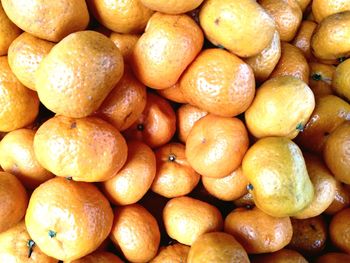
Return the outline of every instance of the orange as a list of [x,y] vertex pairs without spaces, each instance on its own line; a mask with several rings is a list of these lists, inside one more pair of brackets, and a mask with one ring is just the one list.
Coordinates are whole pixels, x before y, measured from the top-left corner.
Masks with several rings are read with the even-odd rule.
[[330,135],[327,140],[323,151],[323,155],[325,162],[334,175],[336,179],[346,184],[350,184],[350,121],[348,120],[342,124],[337,127]]
[[0,59],[0,100],[2,106],[0,112],[0,132],[7,132],[24,127],[30,124],[34,121],[38,114],[39,108],[39,100],[37,95],[35,92],[28,89],[20,83],[11,70],[9,66],[7,56],[2,56]]
[[332,263],[349,262],[350,260],[350,255],[349,255],[345,253],[341,253],[329,252],[331,253],[327,253],[321,256],[317,259],[316,263]]
[[325,247],[328,236],[328,231],[326,222],[322,216],[319,216],[306,219],[291,219],[293,230],[293,236],[291,241],[288,246],[290,248],[296,250],[301,253],[305,255],[315,255],[320,254]]
[[249,106],[253,99],[255,91],[255,83],[253,71],[249,65],[233,54],[221,49],[215,48],[202,51],[182,76],[180,83],[180,88],[189,103],[211,113],[227,117],[235,116],[245,111]]
[[349,102],[350,102],[350,88],[349,90],[350,82],[350,59],[345,60],[345,61],[338,65],[335,71],[333,78],[332,85],[336,94],[343,98]]
[[0,233],[10,228],[16,224],[22,219],[26,212],[28,201],[28,197],[25,189],[21,182],[13,175],[9,173],[0,171],[0,200],[2,200],[0,208]]
[[58,263],[58,260],[50,257],[44,254],[31,238],[28,233],[25,224],[23,220],[21,222],[4,232],[0,233],[0,262],[8,263],[12,262],[29,263]]
[[55,116],[41,125],[34,138],[34,151],[37,159],[42,166],[56,175],[64,177],[70,177],[74,180],[79,181],[94,182],[107,180],[114,176],[122,167],[126,161],[127,157],[127,145],[122,135],[113,126],[102,120],[94,117],[89,117],[77,119],[61,116]]
[[175,133],[176,129],[176,116],[174,111],[168,101],[159,96],[152,93],[147,93],[147,99],[146,106],[143,112],[133,125],[127,129],[124,133],[125,137],[130,140],[130,139],[135,140],[133,139],[139,140],[144,142],[151,147],[154,148],[161,146],[169,142]]
[[147,95],[145,86],[137,80],[128,67],[125,67],[125,70],[123,76],[104,101],[98,110],[97,115],[104,119],[116,127],[119,131],[123,131],[130,127],[141,115],[146,106]]
[[250,262],[247,253],[240,243],[232,236],[226,233],[222,232],[212,232],[210,233],[206,233],[198,237],[196,241],[193,243],[189,252],[187,262],[190,263],[221,262],[233,262],[248,263]]
[[337,59],[341,59],[350,55],[350,10],[345,12],[339,13],[331,15],[321,21],[319,25],[316,29],[311,42],[312,51],[316,58],[318,59],[331,61]]
[[247,131],[242,121],[237,118],[220,117],[215,115],[210,114],[197,121],[191,130],[186,142],[186,156],[188,161],[195,171],[204,176],[219,178],[227,176],[236,169],[238,168],[248,148],[249,142]]
[[23,30],[37,37],[54,42],[58,42],[66,36],[74,32],[83,30],[87,27],[89,20],[89,15],[85,0],[76,0],[73,2],[69,0],[57,1],[33,0],[2,0],[2,4],[5,11],[9,18],[19,27]]
[[187,103],[187,100],[184,95],[181,89],[180,88],[180,83],[178,82],[172,86],[171,87],[159,90],[157,90],[158,94],[159,94],[163,97],[174,102],[181,103]]
[[314,15],[316,22],[320,22],[325,18],[333,14],[339,13],[345,11],[350,11],[350,2],[346,0],[335,0],[331,1],[327,0],[313,0],[312,5],[312,11]]
[[305,125],[309,119],[315,107],[315,99],[311,89],[301,80],[291,76],[277,76],[266,81],[260,86],[252,103],[245,113],[245,118],[248,130],[257,138],[260,138],[270,136],[284,136],[291,139],[295,138]]
[[322,153],[323,148],[326,141],[329,135],[341,124],[347,120],[350,120],[350,105],[346,102],[338,97],[333,95],[328,95],[316,99],[316,105],[314,111],[311,116],[308,122],[305,126],[303,132],[297,137],[297,141],[302,149],[317,153]]
[[160,241],[160,234],[158,225],[156,220],[143,206],[136,204],[115,208],[114,213],[114,220],[112,229],[110,235],[110,237],[117,248],[120,249],[127,260],[133,262],[149,262],[157,253]]
[[156,175],[156,160],[155,155],[151,148],[142,142],[136,141],[128,141],[128,157],[122,169],[114,176],[108,180],[103,182],[102,186],[105,194],[112,203],[118,205],[126,205],[138,202],[146,193],[149,189]]
[[248,192],[246,187],[250,183],[244,174],[243,174],[241,166],[227,176],[220,178],[202,177],[202,182],[206,190],[212,195],[217,198],[221,200],[228,201],[232,201],[237,199],[241,197]]
[[241,57],[250,57],[256,55],[266,48],[272,40],[275,30],[275,24],[273,19],[256,1],[252,0],[230,1],[232,0],[206,0],[201,8],[199,16],[200,24],[205,33],[207,39],[215,45],[221,45],[233,53]]
[[317,26],[316,22],[305,20],[303,21],[302,21],[297,34],[296,35],[293,41],[293,45],[300,49],[308,60],[311,59],[312,55],[311,50],[311,39],[315,30]]
[[329,235],[332,242],[337,248],[349,254],[350,252],[350,241],[349,237],[350,229],[350,208],[346,208],[341,211],[333,216],[330,223],[329,228]]
[[187,246],[179,243],[173,245],[169,245],[165,247],[161,247],[156,257],[151,260],[150,263],[183,263],[187,262],[187,257],[190,249],[191,248]]
[[342,210],[346,207],[348,207],[350,203],[350,194],[348,189],[344,187],[344,185],[338,181],[336,181],[336,190],[334,199],[330,206],[325,210],[325,214],[329,215],[333,215]]
[[309,67],[307,61],[304,56],[301,50],[291,44],[282,41],[281,46],[281,57],[273,72],[271,73],[270,78],[273,78],[279,76],[292,76],[304,81],[307,85],[309,80]]
[[195,106],[193,106],[189,104],[183,104],[178,108],[176,113],[177,119],[177,126],[178,138],[181,142],[186,143],[187,138],[192,128],[197,121],[208,114],[208,112],[201,109]]
[[110,232],[113,221],[113,212],[108,201],[100,191],[92,184],[81,182],[77,182],[63,178],[57,177],[42,184],[32,192],[25,218],[25,223],[29,234],[41,250],[47,255],[64,261],[77,259],[87,255],[97,249],[106,238]]
[[269,14],[273,17],[276,24],[276,28],[279,34],[281,41],[285,41],[288,42],[292,40],[296,34],[300,24],[302,20],[302,11],[298,3],[294,0],[260,0],[259,3],[267,12]]
[[33,143],[35,134],[35,130],[25,129],[19,129],[14,131],[10,132],[1,140],[0,145],[0,164],[4,171],[14,174],[23,184],[26,188],[32,190],[39,186],[42,183],[52,178],[54,175],[42,167],[36,159],[34,152]]
[[209,232],[220,231],[223,225],[223,220],[220,211],[214,206],[202,201],[189,197],[179,197],[169,200],[163,210],[163,221],[168,235],[179,242],[186,245],[192,245],[198,237],[205,233]]
[[200,175],[191,167],[186,158],[185,153],[185,145],[178,143],[169,143],[169,144],[162,146],[156,150],[157,168],[156,176],[153,182],[151,187],[152,191],[167,198],[171,198],[186,195],[192,191],[198,183],[200,179]]
[[185,13],[197,8],[204,1],[202,0],[150,0],[140,0],[144,5],[153,10],[155,10],[163,13],[172,14],[180,14]]
[[106,27],[111,30],[115,32],[122,33],[138,33],[143,31],[148,21],[154,12],[142,4],[140,0],[121,1],[115,0],[88,0],[87,2],[89,6],[92,13],[99,22]]
[[0,5],[0,56],[6,55],[8,53],[8,49],[10,45],[13,41],[15,39],[20,35],[21,31],[7,16],[3,9],[1,2]]
[[25,86],[33,90],[36,90],[35,85],[35,75],[40,63],[47,55],[50,51],[54,45],[54,43],[44,40],[38,38],[33,36],[25,32],[14,40],[10,46],[8,52],[8,59],[9,65],[16,76],[21,83]]
[[101,251],[103,252],[95,252],[89,255],[79,259],[72,261],[65,261],[65,263],[67,262],[68,263],[123,263],[123,261],[117,256],[109,252]]
[[308,263],[308,261],[299,253],[293,250],[287,249],[282,249],[278,251],[271,253],[259,255],[253,258],[251,262],[254,263]]
[[253,70],[255,78],[258,82],[262,82],[266,80],[274,69],[278,62],[281,56],[281,47],[279,34],[277,30],[276,30],[270,44],[262,51],[258,54],[254,56],[245,59],[245,61]]
[[311,1],[312,0],[295,0],[299,5],[302,11],[304,12],[309,5]]
[[288,244],[292,237],[292,226],[289,217],[273,217],[266,214],[256,207],[252,209],[237,208],[227,215],[225,219],[225,232],[233,235],[236,239],[245,249],[250,254],[258,254],[278,251]]
[[170,15],[159,13],[155,13],[149,21],[145,32],[139,39],[134,48],[131,62],[135,73],[139,80],[147,86],[156,89],[162,89],[171,87],[177,82],[183,72],[194,59],[201,50],[203,43],[203,34],[199,26],[191,18],[186,15]]
[[129,63],[130,62],[133,51],[134,48],[137,42],[140,37],[140,35],[136,34],[122,34],[120,33],[112,32],[109,37],[114,43],[120,51],[123,57],[125,63]]
[[332,65],[322,64],[323,63],[311,62],[313,63],[309,63],[310,68],[310,72],[309,85],[313,92],[315,96],[315,97],[319,97],[327,95],[332,95],[333,91],[331,86],[334,72],[336,68]]
[[40,100],[47,108],[56,113],[71,117],[79,118],[87,116],[97,110],[109,93],[115,86],[122,76],[124,68],[123,59],[121,53],[111,40],[99,33],[92,31],[82,31],[69,35],[53,47],[50,52],[42,62],[39,67],[36,74],[36,87]]

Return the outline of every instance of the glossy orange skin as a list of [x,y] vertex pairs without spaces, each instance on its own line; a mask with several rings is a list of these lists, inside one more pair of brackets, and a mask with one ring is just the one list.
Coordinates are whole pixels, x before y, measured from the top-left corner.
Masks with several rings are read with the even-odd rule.
[[0,164],[4,171],[11,173],[17,177],[23,184],[26,188],[32,190],[39,186],[42,183],[52,178],[54,175],[42,167],[36,159],[34,152],[33,143],[35,134],[35,130],[25,129],[19,129],[9,133],[1,140],[0,145]]
[[253,71],[245,62],[233,54],[221,49],[215,48],[202,51],[182,76],[180,82],[180,88],[189,103],[209,112],[215,114],[226,117],[233,117],[245,111],[249,106],[253,99],[255,91],[255,83]]
[[62,260],[74,260],[87,255],[96,250],[107,237],[111,229],[113,221],[113,212],[108,201],[93,183],[77,182],[63,178],[57,177],[42,184],[34,190],[30,199],[25,219],[25,223],[29,234],[43,252],[49,256]]
[[345,253],[340,253],[330,252],[332,253],[327,253],[319,257],[315,262],[318,263],[332,263],[349,262],[350,260],[350,255]]
[[187,262],[190,263],[221,262],[235,262],[248,263],[250,262],[247,253],[243,247],[233,236],[223,232],[212,232],[210,233],[206,233],[202,235],[193,243],[189,252]]
[[350,102],[350,88],[349,90],[350,82],[350,59],[348,59],[343,62],[339,64],[335,70],[334,76],[333,77],[332,86],[335,93],[339,96]]
[[315,30],[317,26],[316,22],[305,20],[303,21],[302,21],[298,31],[292,43],[295,46],[301,50],[306,58],[309,60],[312,56],[311,49],[311,39]]
[[201,29],[191,18],[186,15],[168,15],[160,13],[155,13],[149,21],[145,32],[138,41],[133,51],[132,60],[131,64],[135,73],[139,80],[147,86],[156,89],[163,89],[168,88],[174,85],[188,66],[194,59],[200,51],[202,47],[204,38]]
[[77,260],[66,262],[69,263],[123,263],[123,261],[117,256],[109,252],[103,251],[99,252],[95,252],[89,255]]
[[178,82],[172,86],[171,87],[159,90],[157,90],[158,94],[167,99],[178,103],[187,103],[187,100],[184,95],[181,89],[180,88],[180,83]]
[[151,260],[150,263],[182,263],[187,262],[187,258],[190,248],[191,247],[178,243],[173,245],[169,245],[165,247],[161,247],[156,257]]
[[220,211],[214,206],[202,201],[189,197],[185,196],[183,197],[179,197],[169,200],[163,210],[163,221],[168,235],[179,242],[186,245],[192,245],[199,236],[208,232],[220,231],[223,226],[223,220]]
[[33,263],[58,263],[58,260],[48,256],[43,253],[37,245],[32,246],[32,251],[30,257],[28,257],[29,250],[28,241],[32,240],[27,231],[24,220],[17,224],[6,231],[0,233],[0,262],[10,262]]
[[158,225],[156,220],[143,206],[136,204],[125,206],[114,208],[114,215],[115,215],[112,229],[110,235],[111,239],[117,248],[121,250],[127,260],[133,262],[147,262],[153,258],[157,253],[160,241],[160,234]]
[[282,249],[276,252],[266,254],[258,255],[252,259],[251,263],[308,263],[308,261],[299,253],[293,250],[287,249]]
[[349,237],[350,227],[350,208],[346,208],[334,215],[331,220],[329,227],[329,232],[330,238],[333,244],[339,249],[349,254],[350,252],[350,241]]
[[21,128],[26,126],[30,124],[34,121],[38,114],[39,108],[39,100],[37,94],[33,91],[28,89],[20,83],[11,70],[8,63],[8,57],[3,55],[0,59],[0,99],[2,107],[0,113],[0,132],[7,132]]
[[336,96],[332,95],[328,95],[316,99],[316,105],[314,111],[305,127],[303,132],[297,137],[297,141],[302,149],[317,153],[322,153],[323,148],[326,141],[328,137],[339,125],[348,120],[350,120],[350,105],[345,101]]
[[172,14],[182,14],[190,11],[197,8],[204,1],[202,0],[140,0],[143,4],[153,10],[155,10],[163,13]]
[[198,183],[200,179],[200,175],[191,167],[186,158],[185,153],[185,145],[178,143],[170,143],[161,147],[156,150],[157,168],[156,176],[153,182],[151,187],[152,191],[156,193],[165,197],[170,198],[181,196],[189,194],[195,187]]
[[97,115],[104,119],[116,127],[119,131],[123,131],[130,127],[141,115],[144,110],[146,106],[147,95],[146,92],[146,86],[139,82],[128,67],[126,67],[123,76],[113,89],[108,95],[98,110]]
[[140,117],[136,121],[135,123],[126,130],[123,133],[125,137],[130,140],[139,140],[144,142],[152,148],[155,148],[168,143],[175,133],[176,129],[176,116],[174,111],[168,101],[157,95],[152,93],[147,93],[147,99],[146,106]]
[[302,20],[302,11],[298,3],[294,0],[260,0],[259,3],[274,19],[276,26],[276,28],[279,33],[281,41],[285,41],[288,42],[292,40],[296,34],[300,24]]
[[204,176],[219,178],[227,176],[232,172],[239,167],[248,148],[249,142],[248,134],[243,122],[236,118],[221,117],[211,114],[209,114],[197,121],[191,130],[186,142],[186,157],[191,166],[200,174]]
[[112,41],[102,34],[92,31],[81,31],[69,35],[53,47],[50,52],[42,62],[37,70],[35,86],[41,102],[49,109],[55,113],[77,118],[85,117],[96,111],[123,75],[124,67],[123,59],[121,53]]
[[137,42],[141,35],[137,34],[124,34],[113,32],[112,32],[109,37],[119,49],[123,57],[125,63],[129,63],[133,52],[133,50]]
[[331,86],[334,72],[335,72],[335,66],[315,62],[311,62],[310,64],[309,62],[310,72],[309,85],[313,92],[315,96],[315,97],[319,97],[327,95],[331,95],[333,94],[333,90]]
[[111,30],[115,32],[122,33],[139,33],[143,31],[148,21],[154,12],[150,9],[143,5],[140,0],[118,1],[120,0],[88,0],[87,3],[89,6],[92,13],[99,22],[106,27]]
[[54,45],[54,43],[44,40],[38,38],[33,36],[28,33],[24,32],[12,42],[10,46],[8,51],[8,55],[9,65],[16,76],[23,85],[33,90],[36,90],[35,85],[35,74],[38,68],[40,63],[44,57],[48,54]]
[[248,253],[256,254],[274,252],[280,250],[289,243],[292,237],[292,225],[289,217],[280,217],[280,218],[269,216],[256,207],[248,211],[246,208],[238,208],[234,210],[226,217],[224,230],[235,237],[239,243],[243,246]]
[[50,119],[40,126],[34,138],[34,151],[38,161],[45,168],[58,176],[65,177],[72,177],[74,181],[97,182],[107,180],[114,176],[122,167],[126,161],[127,157],[127,145],[123,137],[118,130],[108,123],[100,119],[93,117],[89,117],[77,119],[62,116],[58,115]]
[[189,104],[184,104],[179,107],[176,112],[177,120],[177,128],[178,138],[181,142],[186,143],[187,138],[192,128],[197,121],[208,114],[208,112],[201,109],[195,106],[193,106]]
[[0,56],[6,55],[8,51],[8,49],[13,40],[17,38],[16,37],[20,35],[21,31],[7,16],[3,9],[1,2],[0,5]]
[[77,0],[73,2],[69,0],[60,1],[60,2],[55,1],[35,0],[3,0],[2,5],[10,19],[19,27],[23,30],[37,37],[54,42],[58,42],[71,33],[78,31],[83,30],[87,27],[89,20],[89,15],[85,0]]
[[312,5],[312,11],[314,15],[315,21],[319,23],[325,18],[333,14],[339,13],[345,11],[350,11],[350,5],[349,1],[345,0],[334,0],[330,1],[324,0],[313,0]]
[[309,79],[309,71],[310,71],[308,63],[301,50],[291,44],[282,41],[281,46],[281,57],[273,72],[271,73],[270,78],[273,78],[279,76],[292,76],[298,78],[302,80],[308,85]]
[[20,181],[16,177],[16,176],[6,172],[0,171],[0,198],[2,201],[0,205],[0,233],[10,228],[18,223],[23,217],[25,215],[28,203],[28,196],[24,187]]
[[139,141],[128,141],[128,156],[124,165],[117,174],[108,180],[102,183],[102,187],[105,194],[112,203],[118,205],[126,205],[136,203],[144,196],[151,186],[156,174],[156,158],[154,153],[150,147]]
[[350,194],[348,189],[344,187],[344,186],[341,182],[337,181],[336,182],[336,191],[334,199],[330,206],[325,210],[325,214],[329,215],[333,215],[342,210],[350,205]]

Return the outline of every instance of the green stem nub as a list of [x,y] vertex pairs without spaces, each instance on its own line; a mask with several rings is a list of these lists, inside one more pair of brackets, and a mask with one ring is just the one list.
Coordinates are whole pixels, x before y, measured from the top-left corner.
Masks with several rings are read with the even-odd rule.
[[304,125],[301,123],[299,123],[296,127],[297,130],[301,132],[305,131],[304,130]]
[[73,179],[72,178],[71,176],[68,176],[64,178],[69,181]]
[[174,162],[176,159],[176,155],[174,154],[169,154],[168,159],[170,162]]
[[55,231],[51,230],[49,230],[48,233],[49,237],[52,238],[56,237],[56,233],[57,234]]
[[318,81],[322,79],[322,76],[320,74],[316,73],[315,73],[313,74],[312,74],[311,78],[316,81]]
[[336,60],[340,63],[341,63],[346,60],[346,57],[341,57]]
[[144,129],[144,125],[142,124],[138,124],[137,127],[138,132],[139,131],[143,131]]
[[250,191],[252,191],[254,188],[252,184],[248,184],[247,186],[247,190]]
[[30,239],[27,243],[28,249],[28,258],[30,258],[32,254],[33,250],[34,245],[35,247],[35,243],[34,241]]

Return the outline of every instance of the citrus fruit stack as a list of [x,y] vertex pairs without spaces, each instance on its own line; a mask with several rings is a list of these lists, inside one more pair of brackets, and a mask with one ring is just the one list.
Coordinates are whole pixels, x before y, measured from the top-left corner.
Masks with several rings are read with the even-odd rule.
[[58,263],[113,262],[193,263],[266,262],[350,262],[350,0],[157,0],[67,0],[55,1],[33,0],[1,0],[0,8],[0,262]]

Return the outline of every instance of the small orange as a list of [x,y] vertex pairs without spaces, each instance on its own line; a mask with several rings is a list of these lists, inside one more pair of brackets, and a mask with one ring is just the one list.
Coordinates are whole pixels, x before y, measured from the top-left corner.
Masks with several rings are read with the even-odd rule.
[[143,206],[136,204],[114,208],[114,220],[112,229],[110,235],[110,237],[117,248],[120,249],[127,260],[133,262],[147,262],[154,258],[157,253],[160,241],[160,234],[158,225],[156,220]]
[[333,244],[339,249],[349,254],[350,252],[350,241],[349,237],[350,233],[350,208],[346,208],[334,215],[331,220],[329,227],[329,232],[330,238]]
[[220,178],[214,178],[203,176],[202,178],[202,182],[206,190],[212,195],[219,199],[226,201],[232,201],[237,199],[241,197],[247,193],[247,186],[249,182],[245,175],[243,174],[241,166],[227,176]]
[[299,253],[293,250],[287,249],[282,249],[278,251],[271,253],[259,255],[253,258],[251,262],[254,263],[308,263],[308,261]]
[[193,106],[189,104],[183,104],[178,108],[176,113],[177,119],[177,126],[178,138],[181,142],[186,143],[187,138],[192,128],[197,121],[208,114],[208,112],[201,109],[195,106]]
[[200,174],[204,176],[220,178],[228,175],[239,167],[248,148],[249,142],[248,134],[243,122],[236,118],[222,117],[210,114],[197,121],[191,130],[186,142],[186,157],[191,166]]
[[108,201],[98,189],[92,184],[81,182],[77,182],[63,178],[57,177],[47,181],[34,190],[31,196],[25,218],[25,223],[29,234],[41,250],[49,256],[62,260],[74,260],[87,255],[97,249],[106,238],[110,232],[113,221],[113,212]]
[[163,13],[172,14],[182,14],[190,11],[197,8],[204,1],[202,0],[150,0],[140,0],[143,4],[153,10],[155,10]]
[[146,87],[142,83],[138,81],[129,68],[130,67],[125,67],[124,73],[121,79],[109,94],[100,107],[97,112],[97,115],[104,119],[116,127],[119,131],[123,131],[130,127],[141,115],[144,110],[146,106]]
[[58,115],[50,119],[40,126],[34,138],[34,152],[39,163],[45,168],[58,176],[66,177],[70,177],[74,180],[78,181],[95,182],[107,180],[114,176],[122,167],[126,161],[127,157],[127,145],[122,135],[110,124],[100,119],[93,117],[89,117],[77,119],[62,116]]
[[336,180],[336,191],[334,199],[330,206],[325,210],[325,214],[329,215],[333,215],[337,213],[350,205],[350,193],[348,189],[340,182]]
[[9,173],[5,172],[0,172],[0,198],[1,202],[0,211],[0,233],[10,228],[18,223],[23,217],[25,215],[28,203],[28,197],[25,189],[21,182],[13,175]]
[[143,31],[148,21],[154,12],[142,4],[140,0],[121,1],[117,0],[88,0],[87,2],[89,6],[92,13],[99,22],[106,27],[111,30],[115,32],[122,33],[138,33]]
[[341,253],[329,252],[331,253],[327,253],[319,257],[315,262],[316,263],[338,263],[345,262],[343,263],[350,262],[350,255],[345,253]]
[[334,89],[335,93],[349,102],[350,102],[350,88],[349,90],[350,83],[350,59],[347,59],[336,67],[335,72],[333,77],[332,86]]
[[310,64],[309,62],[310,72],[309,85],[313,92],[315,96],[315,97],[319,97],[327,95],[332,95],[333,91],[331,86],[334,73],[336,68],[332,65],[329,65],[315,62],[311,62]]
[[319,23],[320,22],[325,18],[333,14],[339,13],[345,11],[350,11],[350,2],[347,0],[335,0],[331,1],[327,0],[313,0],[312,5],[312,11],[314,15],[315,19],[315,21]]
[[149,21],[145,32],[138,41],[133,51],[132,60],[133,69],[139,80],[147,86],[156,89],[161,89],[168,88],[174,85],[188,66],[194,59],[200,51],[202,47],[204,38],[201,29],[191,18],[186,15],[170,15],[159,13],[155,13]]
[[10,132],[1,140],[0,145],[0,164],[4,171],[14,174],[23,184],[26,188],[32,190],[39,186],[42,183],[52,178],[54,175],[42,167],[36,159],[34,152],[33,143],[35,134],[35,130],[25,129],[19,129],[14,131]]
[[151,260],[150,263],[183,263],[187,262],[188,252],[189,254],[190,247],[179,243],[177,243],[173,245],[169,245],[165,247],[161,247],[156,257]]
[[203,50],[182,76],[180,82],[180,88],[189,103],[209,112],[220,116],[229,117],[235,116],[245,111],[249,106],[254,98],[255,86],[254,74],[249,65],[236,56],[222,49],[216,48]]
[[63,263],[123,263],[123,261],[117,256],[109,252],[103,251],[99,252],[95,252],[89,255],[79,259],[71,261],[66,261]]
[[163,210],[163,221],[168,235],[179,242],[186,245],[192,245],[199,236],[208,232],[221,231],[223,224],[223,220],[220,211],[214,206],[202,201],[186,196],[184,197],[179,197],[169,200]]
[[155,148],[165,144],[169,142],[175,133],[176,129],[176,116],[174,111],[168,101],[157,95],[152,93],[147,93],[147,99],[146,106],[140,117],[123,133],[127,139],[132,140],[139,140],[144,142],[151,147]]
[[108,180],[103,182],[102,186],[103,190],[108,198],[113,204],[120,205],[126,205],[138,202],[146,193],[149,189],[156,175],[156,158],[154,153],[150,147],[143,143],[138,141],[128,141],[128,157],[122,169],[114,176]]
[[271,73],[270,78],[273,78],[279,76],[292,76],[298,78],[308,84],[309,80],[309,66],[301,50],[291,44],[282,41],[281,46],[281,57],[273,72]]
[[187,262],[190,263],[196,263],[219,262],[233,262],[248,263],[250,262],[247,253],[240,243],[236,240],[233,236],[223,232],[209,232],[211,233],[206,233],[198,237],[194,243],[193,243],[189,252]]
[[299,30],[293,41],[293,45],[300,49],[308,60],[311,59],[312,55],[311,50],[311,39],[314,32],[317,26],[316,22],[305,20],[300,24]]
[[178,103],[187,103],[187,100],[184,95],[181,89],[180,88],[180,83],[178,82],[172,86],[171,87],[159,90],[157,90],[158,94],[167,99]]
[[140,37],[140,35],[136,34],[124,34],[113,32],[112,32],[109,37],[119,49],[123,57],[125,63],[129,63],[130,62],[133,51],[134,48],[137,42]]
[[30,124],[34,121],[38,114],[39,108],[39,100],[37,94],[33,91],[28,89],[20,83],[11,70],[8,63],[8,57],[3,55],[0,59],[0,100],[2,106],[0,112],[0,132],[8,132],[20,128],[24,127]]

